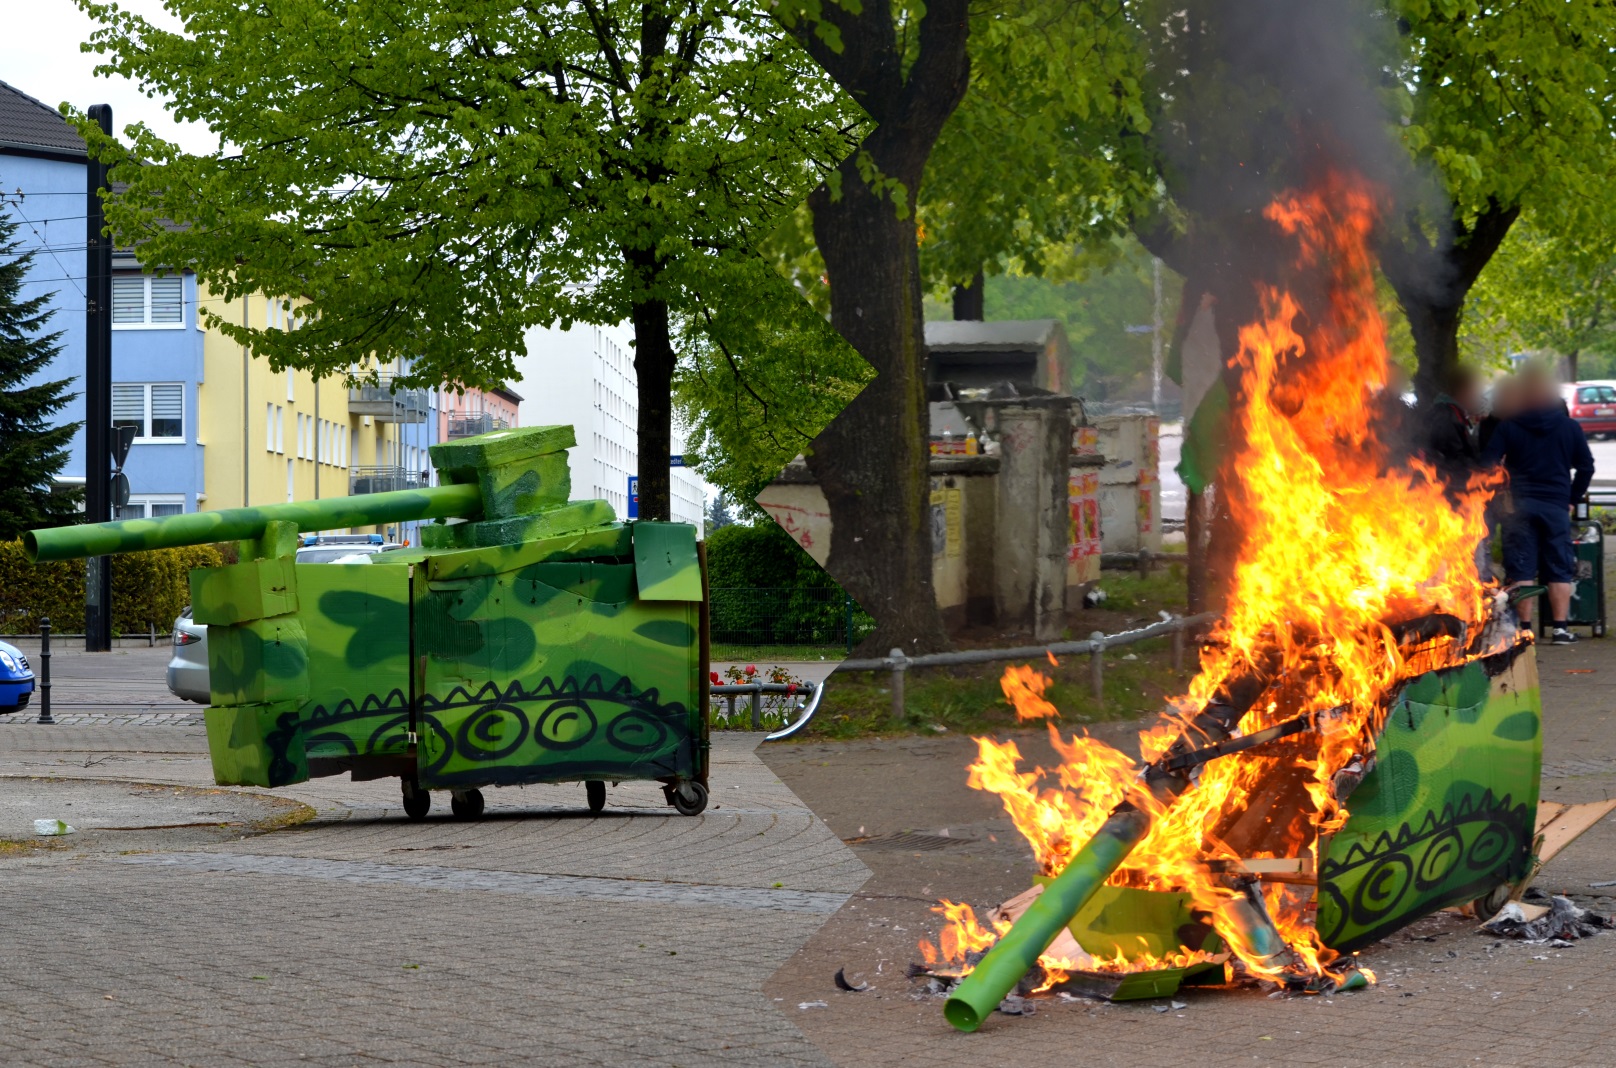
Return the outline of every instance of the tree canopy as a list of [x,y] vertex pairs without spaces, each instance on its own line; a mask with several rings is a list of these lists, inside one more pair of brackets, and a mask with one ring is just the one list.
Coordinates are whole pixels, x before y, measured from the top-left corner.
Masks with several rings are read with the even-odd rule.
[[169,0],[182,30],[168,31],[112,4],[77,0],[102,25],[87,47],[107,57],[101,71],[124,75],[170,100],[176,118],[205,123],[222,138],[218,152],[191,156],[136,125],[121,144],[78,121],[94,152],[112,161],[114,181],[128,183],[108,210],[109,224],[122,243],[139,243],[149,263],[184,263],[227,300],[255,291],[299,304],[300,330],[267,330],[202,310],[208,322],[272,362],[346,376],[360,357],[401,361],[401,384],[492,386],[507,381],[531,325],[633,322],[640,391],[641,494],[648,517],[665,511],[673,331],[700,308],[714,271],[726,271],[850,149],[859,118],[790,38],[757,9],[713,0],[459,0],[385,0],[359,5],[340,0]]

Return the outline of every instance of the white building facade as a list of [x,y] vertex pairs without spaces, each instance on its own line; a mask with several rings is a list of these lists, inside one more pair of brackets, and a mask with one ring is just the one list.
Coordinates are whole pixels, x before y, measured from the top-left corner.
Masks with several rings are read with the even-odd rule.
[[[510,385],[523,396],[522,423],[529,426],[570,424],[574,427],[578,446],[570,452],[573,498],[607,500],[621,519],[629,517],[629,480],[639,474],[637,443],[637,387],[630,330],[625,326],[576,325],[569,330],[536,327],[526,334],[526,355],[515,360],[520,379]],[[671,471],[671,519],[703,528],[707,486],[694,470],[675,466]],[[682,438],[675,427],[671,452],[682,452]]]

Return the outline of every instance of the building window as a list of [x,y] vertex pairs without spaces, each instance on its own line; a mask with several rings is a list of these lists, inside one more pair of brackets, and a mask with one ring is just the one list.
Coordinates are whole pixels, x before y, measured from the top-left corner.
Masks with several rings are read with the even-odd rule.
[[165,516],[182,514],[185,510],[185,500],[182,494],[152,494],[148,495],[131,496],[125,506],[115,509],[115,520],[154,518]]
[[287,501],[292,503],[295,499],[294,465],[292,460],[287,460]]
[[121,275],[113,277],[113,328],[182,328],[184,323],[183,294],[183,278],[177,274],[158,277],[147,275]]
[[277,405],[275,409],[275,451],[280,454],[284,454],[284,407]]
[[275,405],[271,403],[266,403],[266,449],[272,453],[275,448]]
[[114,427],[131,426],[136,428],[135,443],[184,443],[184,385],[180,383],[114,383],[112,413]]

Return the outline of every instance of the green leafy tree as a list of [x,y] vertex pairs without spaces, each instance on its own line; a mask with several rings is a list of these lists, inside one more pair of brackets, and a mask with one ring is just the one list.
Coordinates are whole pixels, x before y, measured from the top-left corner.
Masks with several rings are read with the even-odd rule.
[[0,540],[14,539],[28,529],[77,522],[82,489],[54,489],[54,480],[68,461],[71,441],[82,423],[56,424],[53,419],[76,395],[68,392],[72,379],[38,381],[61,352],[61,332],[43,333],[55,311],[47,307],[48,292],[24,300],[20,294],[35,257],[35,251],[24,251],[16,235],[19,223],[0,213]]
[[1549,351],[1565,359],[1568,380],[1607,376],[1616,355],[1616,258],[1603,234],[1554,237],[1544,233],[1530,215],[1516,223],[1470,294],[1461,336],[1468,362],[1501,367],[1512,350]]
[[806,458],[831,512],[833,532],[826,568],[880,623],[865,644],[925,651],[947,645],[932,585],[929,535],[922,290],[915,211],[928,156],[969,85],[969,0],[783,0],[775,14],[838,86],[865,111],[870,120],[858,148],[808,196],[812,238],[828,289],[831,325],[875,370],[876,376],[814,442]]
[[874,376],[870,367],[803,298],[771,262],[758,258],[742,263],[729,285],[712,297],[713,310],[685,319],[680,342],[682,358],[675,384],[676,407],[689,432],[685,455],[693,458],[705,478],[755,513],[751,503],[783,466],[810,449],[812,442]]
[[206,123],[222,140],[218,152],[189,156],[137,124],[117,143],[79,117],[79,127],[125,188],[107,214],[120,243],[140,243],[154,262],[186,263],[217,293],[231,300],[254,291],[299,304],[300,329],[268,331],[202,310],[213,326],[281,366],[348,376],[361,356],[400,362],[400,384],[497,386],[510,377],[528,326],[631,321],[634,329],[642,515],[666,519],[675,346],[680,318],[696,315],[714,272],[747,249],[850,149],[856,118],[800,49],[759,11],[715,0],[456,0],[386,0],[362,5],[340,0],[171,0],[165,5],[182,27],[171,32],[113,4],[76,0],[101,26],[86,47],[107,57],[99,72],[125,76],[169,100],[176,118]]
[[1402,140],[1418,162],[1440,175],[1441,195],[1435,206],[1413,206],[1389,227],[1380,260],[1409,320],[1418,362],[1416,385],[1427,396],[1437,392],[1443,377],[1459,360],[1458,338],[1467,296],[1523,211],[1548,235],[1571,235],[1600,229],[1610,183],[1616,176],[1616,144],[1610,133],[1616,121],[1616,11],[1601,0],[1498,0],[1401,0],[1396,5],[1404,51],[1390,73],[1406,91]]
[[1104,48],[1121,4],[1032,0],[973,7],[966,1],[785,0],[774,10],[814,58],[871,117],[860,148],[808,197],[813,252],[784,255],[810,298],[824,298],[833,327],[875,368],[877,376],[815,442],[806,457],[830,508],[834,533],[826,567],[880,622],[867,647],[921,650],[946,644],[931,582],[923,294],[938,279],[971,279],[986,263],[1017,260],[1036,265],[1055,235],[1097,233],[1095,209],[1132,175],[1124,158],[1085,162],[1071,144],[1075,132],[1110,124],[1135,95]]

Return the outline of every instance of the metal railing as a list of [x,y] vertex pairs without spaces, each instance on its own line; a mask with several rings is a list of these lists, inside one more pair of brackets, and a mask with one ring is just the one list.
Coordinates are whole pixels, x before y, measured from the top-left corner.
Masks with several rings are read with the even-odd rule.
[[489,413],[451,413],[448,419],[447,430],[447,438],[451,440],[476,436],[497,430],[508,429],[510,424],[507,420]]
[[371,416],[381,422],[416,423],[425,421],[430,407],[428,391],[420,388],[398,388],[394,385],[396,375],[381,375],[376,383],[360,383],[349,388],[349,408],[351,414]]
[[429,484],[424,472],[412,471],[396,466],[363,466],[350,468],[350,495],[379,493],[423,488]]
[[1049,655],[1089,655],[1091,692],[1096,701],[1103,701],[1103,654],[1107,650],[1166,635],[1172,636],[1172,661],[1175,671],[1183,667],[1185,655],[1185,631],[1213,622],[1217,617],[1212,612],[1186,617],[1177,616],[1139,629],[1108,635],[1095,631],[1089,639],[996,649],[982,649],[911,657],[895,647],[885,658],[842,661],[836,671],[889,671],[892,717],[896,723],[904,718],[904,693],[906,672],[919,668],[957,666],[1019,660],[1033,660]]
[[805,727],[817,711],[823,696],[825,684],[809,682],[797,683],[753,683],[713,684],[710,688],[711,695],[727,701],[727,719],[733,719],[737,697],[750,696],[751,725],[753,730],[762,730],[762,699],[764,695],[802,696],[805,700],[795,720],[765,736],[764,741],[773,741],[791,737]]

